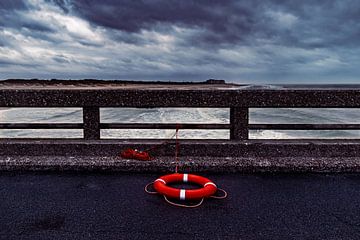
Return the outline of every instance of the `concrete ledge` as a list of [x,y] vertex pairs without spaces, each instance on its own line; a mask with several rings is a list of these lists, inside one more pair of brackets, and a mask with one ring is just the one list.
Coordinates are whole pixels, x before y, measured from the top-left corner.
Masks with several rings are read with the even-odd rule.
[[[241,141],[215,140],[203,141],[190,140],[181,142],[180,155],[180,170],[186,172],[219,172],[223,173],[232,172],[360,172],[360,140],[308,140],[304,141],[294,140],[255,140]],[[141,149],[146,149],[163,142],[158,140],[98,140],[94,141],[74,140],[13,140],[9,141],[3,140],[0,144],[0,170],[41,171],[109,171],[132,172],[173,172],[176,164],[174,160],[175,145],[173,141],[153,154],[157,158],[153,161],[145,162],[133,160],[125,160],[119,157],[121,150],[129,147]]]
[[[360,140],[245,140],[241,141],[219,140],[182,140],[180,143],[180,156],[219,157],[262,157],[266,158],[287,157],[360,157]],[[163,141],[159,140],[35,140],[0,140],[0,155],[7,156],[60,156],[89,156],[112,157],[118,156],[121,151],[127,148],[135,148],[142,150],[160,145]],[[164,156],[174,156],[175,150],[175,142],[173,141],[168,144],[159,148],[153,153],[155,157]]]
[[[260,158],[248,158],[242,157],[234,158],[198,157],[181,158],[179,165],[180,172],[215,172],[220,173],[243,172],[307,172],[360,172],[360,158],[355,157],[339,158],[335,157],[329,158],[323,157],[319,158],[305,157],[282,157]],[[142,172],[173,172],[175,168],[176,164],[173,157],[161,157],[151,161],[124,160],[119,157],[79,156],[0,156],[0,170],[5,171],[79,171]]]

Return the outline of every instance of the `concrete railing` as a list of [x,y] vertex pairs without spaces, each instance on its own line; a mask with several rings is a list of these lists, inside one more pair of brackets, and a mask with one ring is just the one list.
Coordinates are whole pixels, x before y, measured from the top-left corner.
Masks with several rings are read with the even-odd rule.
[[[264,130],[360,130],[360,124],[249,124],[249,108],[356,108],[360,106],[360,88],[350,87],[308,87],[304,86],[271,88],[255,87],[219,83],[211,84],[166,84],[156,83],[148,84],[140,83],[123,85],[109,82],[93,85],[78,84],[76,87],[68,83],[44,84],[40,83],[24,85],[19,85],[12,83],[0,85],[0,107],[81,107],[83,111],[83,123],[0,123],[0,128],[5,129],[83,129],[83,139],[72,140],[66,139],[49,140],[29,139],[24,140],[14,139],[7,139],[1,140],[0,149],[3,154],[10,154],[20,148],[22,152],[27,149],[39,154],[53,152],[70,150],[80,154],[87,152],[94,146],[101,146],[101,150],[95,150],[103,154],[112,154],[124,145],[144,146],[156,144],[160,142],[156,140],[107,140],[101,139],[100,134],[101,129],[175,129],[176,124],[170,123],[101,123],[100,118],[100,107],[120,107],[149,108],[172,107],[225,108],[230,109],[230,118],[228,124],[179,124],[180,129],[228,129],[230,133],[230,140],[182,140],[184,154],[193,155],[199,155],[245,156],[249,155],[264,156],[288,156],[296,154],[307,156],[322,156],[326,155],[343,156],[356,156],[360,150],[359,140],[324,140],[320,139],[310,140],[305,139],[287,140],[269,140],[249,139],[249,130],[259,129]],[[165,150],[159,154],[167,154]]]

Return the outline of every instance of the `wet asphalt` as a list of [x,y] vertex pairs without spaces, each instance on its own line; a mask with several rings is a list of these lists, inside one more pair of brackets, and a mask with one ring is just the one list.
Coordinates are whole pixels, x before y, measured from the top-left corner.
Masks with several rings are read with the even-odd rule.
[[159,196],[146,194],[143,189],[145,185],[159,176],[155,174],[55,173],[36,173],[0,172],[0,240],[21,239],[360,239],[360,174],[338,174],[334,175],[316,174],[246,174],[206,175],[230,194],[226,200],[206,199],[200,208],[186,209],[169,205]]

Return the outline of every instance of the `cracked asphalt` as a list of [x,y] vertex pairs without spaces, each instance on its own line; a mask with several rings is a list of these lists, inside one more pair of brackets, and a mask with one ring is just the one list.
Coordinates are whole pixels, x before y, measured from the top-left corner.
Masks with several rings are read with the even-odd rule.
[[226,200],[207,199],[200,207],[193,209],[180,208],[169,205],[159,196],[146,194],[143,189],[145,185],[159,176],[155,174],[95,173],[70,173],[0,172],[0,240],[21,239],[360,239],[360,174],[207,174],[203,175],[210,178],[220,187],[225,189],[230,194]]

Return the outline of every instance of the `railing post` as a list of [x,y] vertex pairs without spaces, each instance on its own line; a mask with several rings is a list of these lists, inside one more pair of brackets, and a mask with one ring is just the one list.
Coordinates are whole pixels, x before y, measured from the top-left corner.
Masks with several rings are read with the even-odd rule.
[[91,140],[96,140],[100,139],[100,114],[99,107],[83,107],[83,131],[84,139]]
[[230,127],[231,125],[230,134],[230,139],[233,140],[244,140],[248,139],[248,122],[249,108],[237,107],[231,107],[230,110]]

